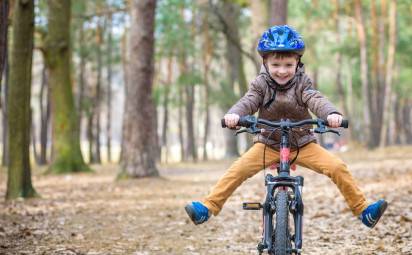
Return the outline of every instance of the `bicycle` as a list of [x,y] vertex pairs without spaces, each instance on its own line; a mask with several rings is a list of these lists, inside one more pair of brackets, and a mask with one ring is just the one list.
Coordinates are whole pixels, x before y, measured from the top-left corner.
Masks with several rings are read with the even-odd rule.
[[[300,149],[297,145],[297,153],[293,160],[289,159],[291,146],[290,135],[294,128],[301,127],[305,125],[315,125],[317,126],[313,131],[320,134],[331,132],[340,135],[338,131],[327,128],[327,121],[320,119],[310,119],[294,122],[287,119],[283,119],[277,122],[260,119],[250,115],[239,118],[238,126],[244,128],[237,131],[235,135],[245,132],[253,134],[257,134],[267,130],[273,133],[280,129],[281,134],[280,145],[280,161],[277,167],[278,176],[274,176],[269,173],[265,175],[266,197],[263,204],[259,202],[243,202],[243,210],[259,210],[263,209],[263,228],[262,241],[256,246],[260,255],[265,251],[272,255],[301,254],[302,248],[302,224],[304,208],[302,197],[302,190],[304,183],[304,178],[301,176],[290,176],[290,170],[291,166],[297,158]],[[289,223],[289,213],[292,215],[294,223],[293,233]],[[341,127],[348,128],[348,120],[342,120]],[[265,170],[265,153],[263,153],[263,167]],[[257,125],[268,127],[264,129],[258,128]],[[222,120],[222,127],[226,127],[224,120]],[[275,216],[275,226],[273,226],[273,220]]]

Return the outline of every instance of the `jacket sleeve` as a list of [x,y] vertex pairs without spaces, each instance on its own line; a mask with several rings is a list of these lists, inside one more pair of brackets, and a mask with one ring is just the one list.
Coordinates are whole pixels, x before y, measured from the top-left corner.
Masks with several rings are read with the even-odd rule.
[[309,77],[305,77],[305,80],[303,84],[302,98],[302,102],[308,107],[310,111],[316,115],[319,118],[326,120],[328,115],[334,113],[342,115],[332,103],[317,90],[313,86],[313,82]]
[[263,101],[265,91],[258,79],[254,79],[256,80],[252,81],[247,92],[246,93],[238,102],[229,109],[228,114],[234,113],[239,115],[240,116],[251,115],[257,112]]

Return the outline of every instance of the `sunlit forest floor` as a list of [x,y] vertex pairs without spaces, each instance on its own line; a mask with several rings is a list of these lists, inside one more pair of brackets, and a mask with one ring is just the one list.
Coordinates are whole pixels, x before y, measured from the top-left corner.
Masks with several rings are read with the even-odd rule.
[[[33,182],[42,199],[0,203],[0,254],[186,254],[256,254],[256,248],[261,232],[261,212],[241,210],[242,201],[262,201],[264,194],[263,173],[249,180],[235,192],[219,215],[213,218],[206,224],[195,226],[189,220],[183,208],[186,203],[204,196],[224,172],[230,161],[221,161],[196,164],[161,165],[161,178],[115,181],[117,166],[93,166],[97,173],[91,174],[52,176],[43,176],[40,170],[35,170]],[[365,227],[350,213],[337,189],[329,179],[301,167],[294,173],[305,176],[304,198],[305,209],[303,254],[412,254],[412,147],[405,147],[372,152],[357,151],[341,154],[370,201],[385,197],[390,204],[385,215],[375,229],[370,230]],[[5,197],[5,175],[2,171],[0,186],[0,196]]]

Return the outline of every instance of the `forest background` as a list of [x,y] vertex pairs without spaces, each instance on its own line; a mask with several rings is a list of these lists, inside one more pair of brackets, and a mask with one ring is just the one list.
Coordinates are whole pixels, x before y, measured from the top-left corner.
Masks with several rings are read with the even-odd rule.
[[[155,12],[154,39],[147,44],[134,44],[133,32],[142,33],[146,28],[133,23],[133,2],[113,1],[74,1],[66,6],[53,5],[47,1],[35,1],[33,17],[12,17],[20,1],[2,1],[2,10],[9,8],[9,13],[2,11],[2,51],[1,60],[3,72],[2,83],[2,163],[6,166],[8,160],[7,133],[17,127],[8,127],[8,100],[15,102],[23,100],[20,94],[18,99],[9,98],[11,94],[9,87],[13,86],[13,73],[22,73],[12,69],[13,56],[12,47],[25,47],[14,41],[13,20],[17,23],[25,19],[34,19],[33,38],[34,44],[26,49],[33,52],[32,77],[28,85],[17,90],[26,90],[30,99],[29,112],[25,117],[29,122],[19,127],[30,133],[31,157],[39,165],[59,161],[60,152],[52,156],[51,150],[57,150],[61,130],[51,128],[53,116],[75,116],[71,127],[78,136],[68,139],[80,143],[82,154],[75,144],[71,154],[76,154],[76,162],[82,162],[84,157],[88,163],[118,162],[121,154],[137,146],[133,152],[138,154],[147,149],[141,141],[128,142],[127,126],[133,126],[133,132],[153,136],[155,148],[150,150],[151,157],[164,162],[208,160],[239,155],[251,142],[246,138],[236,139],[231,132],[219,129],[219,118],[247,91],[248,83],[260,70],[261,60],[255,50],[258,38],[269,25],[286,22],[302,33],[307,46],[303,61],[306,65],[306,71],[313,78],[315,86],[340,108],[342,112],[352,123],[350,132],[346,134],[344,143],[354,143],[373,148],[391,145],[403,145],[412,143],[411,112],[411,88],[409,81],[412,75],[410,59],[412,31],[408,27],[412,5],[407,1],[278,1],[209,1],[158,1]],[[135,70],[140,63],[142,69],[152,67],[131,58],[136,57],[142,60],[141,52],[149,52],[143,47],[154,48],[154,73],[138,78],[134,71],[129,75],[127,70]],[[50,42],[61,43],[64,36],[67,50],[66,62],[59,73],[53,74],[53,61],[59,61]],[[65,104],[72,107],[60,107],[52,101],[60,102],[52,92],[54,84],[64,79],[72,94]],[[65,36],[58,27],[53,35],[53,15],[67,17]],[[74,163],[74,167],[64,167],[54,171],[81,171],[83,163]],[[140,126],[127,123],[138,122],[137,115],[145,115]],[[136,102],[141,94],[143,99],[136,104],[127,101],[128,95]],[[134,93],[126,93],[128,86],[133,87]],[[136,78],[142,85],[130,84]],[[19,70],[29,66],[16,65]],[[153,110],[147,104],[155,104]],[[140,86],[147,89],[135,89]]]
[[307,46],[303,60],[307,73],[313,78],[315,87],[335,103],[351,124],[340,140],[329,135],[319,139],[324,146],[341,150],[359,148],[374,151],[392,146],[407,148],[412,142],[411,116],[412,112],[412,63],[410,57],[412,53],[412,4],[406,0],[336,0],[332,1],[264,0],[200,0],[196,1],[178,0],[97,0],[93,1],[23,0],[1,0],[0,5],[1,140],[1,156],[6,187],[4,194],[7,200],[40,196],[32,182],[32,171],[50,174],[68,174],[82,172],[94,172],[102,165],[111,165],[117,179],[159,176],[159,164],[165,165],[180,162],[200,163],[239,156],[251,143],[250,137],[234,137],[233,132],[220,128],[220,120],[226,111],[246,92],[250,81],[258,74],[262,61],[256,51],[257,41],[263,31],[272,25],[286,23],[296,28],[302,35]]

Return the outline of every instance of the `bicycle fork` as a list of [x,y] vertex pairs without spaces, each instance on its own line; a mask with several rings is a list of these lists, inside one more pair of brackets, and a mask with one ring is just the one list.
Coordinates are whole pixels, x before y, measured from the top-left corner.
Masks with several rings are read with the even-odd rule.
[[244,203],[243,207],[247,210],[256,210],[262,208],[263,210],[263,240],[258,244],[257,248],[260,254],[265,250],[272,251],[273,245],[273,220],[276,209],[275,200],[274,202],[276,190],[282,188],[290,187],[293,192],[289,199],[289,211],[292,213],[294,221],[294,227],[295,233],[291,238],[294,242],[294,248],[290,251],[299,255],[302,247],[302,236],[303,214],[304,207],[302,199],[302,189],[304,181],[304,178],[300,176],[293,177],[295,176],[282,177],[278,176],[274,177],[269,173],[266,177],[265,181],[267,189],[267,195],[264,204],[259,206],[255,205],[258,203]]

